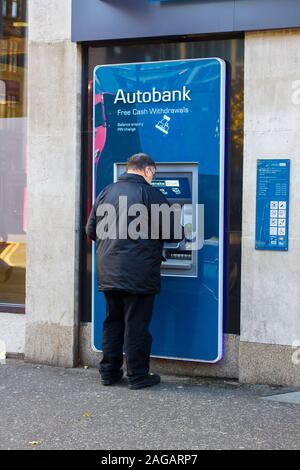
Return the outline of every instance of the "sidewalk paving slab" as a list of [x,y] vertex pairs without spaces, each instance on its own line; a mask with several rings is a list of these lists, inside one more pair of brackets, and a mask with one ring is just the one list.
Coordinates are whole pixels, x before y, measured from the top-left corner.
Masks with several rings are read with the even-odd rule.
[[295,403],[285,403],[261,398],[297,391],[278,387],[242,385],[236,381],[171,377],[162,377],[162,384],[154,388],[137,391],[129,391],[126,380],[113,387],[101,387],[99,372],[94,369],[65,369],[34,365],[14,360],[8,360],[6,365],[0,365],[0,449],[28,449],[45,450],[49,449],[120,450],[178,450],[241,449],[300,449],[300,406]]

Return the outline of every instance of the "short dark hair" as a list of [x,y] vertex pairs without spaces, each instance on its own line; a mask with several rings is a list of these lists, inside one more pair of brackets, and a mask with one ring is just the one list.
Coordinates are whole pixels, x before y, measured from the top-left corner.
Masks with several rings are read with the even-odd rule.
[[142,153],[138,153],[140,154],[136,154],[129,158],[127,162],[127,171],[130,170],[143,170],[148,167],[152,167],[156,169],[156,164],[153,159],[146,154]]

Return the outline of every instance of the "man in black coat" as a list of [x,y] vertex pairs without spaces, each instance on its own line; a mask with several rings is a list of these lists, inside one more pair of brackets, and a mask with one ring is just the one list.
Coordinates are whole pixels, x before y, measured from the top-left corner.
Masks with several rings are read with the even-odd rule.
[[100,372],[103,385],[113,385],[123,378],[123,347],[125,346],[126,359],[129,388],[134,390],[155,385],[160,383],[160,377],[149,373],[152,338],[149,332],[149,326],[152,318],[155,296],[160,293],[161,275],[161,263],[163,259],[163,241],[178,242],[183,239],[183,230],[180,224],[180,206],[173,212],[169,213],[169,225],[166,231],[163,225],[167,219],[161,215],[154,218],[153,208],[169,208],[169,203],[162,193],[151,185],[156,172],[156,163],[145,154],[136,154],[127,161],[127,173],[120,177],[117,182],[104,189],[97,198],[91,213],[86,229],[87,236],[96,242],[98,286],[99,290],[104,292],[107,308],[103,334],[103,359],[100,365]]

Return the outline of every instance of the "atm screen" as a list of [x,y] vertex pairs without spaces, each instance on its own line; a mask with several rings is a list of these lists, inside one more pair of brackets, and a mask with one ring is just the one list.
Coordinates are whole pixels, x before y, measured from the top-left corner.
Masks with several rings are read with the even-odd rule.
[[153,181],[152,184],[154,187],[161,191],[162,194],[168,199],[190,199],[192,198],[189,178],[185,177],[173,178],[167,177],[169,178],[158,178]]

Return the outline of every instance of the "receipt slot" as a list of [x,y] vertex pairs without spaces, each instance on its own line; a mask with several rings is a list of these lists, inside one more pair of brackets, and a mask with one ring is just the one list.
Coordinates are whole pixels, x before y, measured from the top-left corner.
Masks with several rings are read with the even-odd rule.
[[[165,260],[162,264],[161,272],[164,277],[198,277],[198,250],[203,248],[204,240],[204,205],[198,205],[198,163],[173,163],[165,164],[157,163],[156,177],[153,181],[152,185],[163,194],[171,205],[178,204],[182,207],[182,222],[185,236],[181,243],[164,243],[163,256]],[[126,172],[126,164],[115,164],[114,179],[116,182],[120,175]]]

